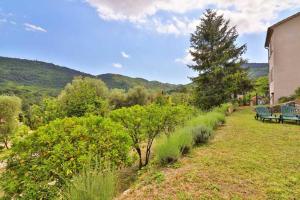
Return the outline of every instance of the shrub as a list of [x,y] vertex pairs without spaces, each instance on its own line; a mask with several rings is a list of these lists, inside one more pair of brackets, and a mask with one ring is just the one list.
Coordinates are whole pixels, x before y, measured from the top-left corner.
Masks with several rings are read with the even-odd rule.
[[105,200],[112,200],[115,194],[116,188],[116,182],[117,178],[114,172],[110,169],[102,169],[98,167],[94,168],[89,166],[89,167],[85,169],[80,173],[74,177],[68,185],[66,190],[63,195],[64,198],[68,200],[100,200],[98,199]]
[[176,161],[177,161],[181,154],[180,151],[179,145],[176,140],[170,140],[170,138],[164,135],[163,135],[158,141],[155,147],[155,154],[157,159],[162,165],[165,164],[172,163]]
[[291,101],[293,101],[295,98],[292,96],[288,96],[290,97],[280,97],[278,100],[279,103],[285,103]]
[[221,104],[223,105],[214,108],[213,111],[216,112],[222,113],[225,114],[227,113],[230,106],[232,106],[232,104]]
[[1,183],[7,199],[13,198],[36,199],[53,199],[58,193],[61,187],[76,174],[88,163],[88,154],[95,158],[100,158],[100,161],[107,160],[111,161],[113,165],[119,166],[129,163],[128,154],[130,147],[130,141],[122,126],[111,121],[111,120],[100,117],[91,116],[83,118],[66,118],[62,120],[56,120],[45,126],[41,127],[32,133],[24,134],[25,136],[16,139],[8,157],[8,164],[6,169],[1,178]]
[[198,116],[191,119],[187,122],[185,126],[177,130],[173,133],[159,138],[155,150],[155,154],[158,161],[162,164],[166,164],[174,162],[181,156],[189,152],[193,145],[199,145],[208,142],[209,139],[213,137],[213,130],[219,125],[225,123],[225,114],[230,106],[233,106],[230,104],[224,104],[223,106],[217,107],[211,112],[199,114]]
[[180,129],[173,135],[172,135],[170,139],[173,140],[175,140],[178,145],[179,148],[182,155],[189,153],[193,145],[193,136],[192,136],[190,128],[187,128],[185,127]]
[[213,111],[215,112],[211,112],[204,114],[200,115],[192,119],[188,122],[188,125],[193,126],[203,125],[209,128],[214,129],[221,124],[225,123],[225,114],[223,114],[219,112]]
[[158,161],[162,164],[166,164],[174,162],[182,155],[189,153],[193,145],[193,137],[189,128],[184,127],[184,128],[179,129],[173,133],[173,134],[168,137],[164,135],[163,137],[159,138],[155,150],[155,154],[157,158]]
[[279,103],[285,103],[291,101],[293,101],[300,97],[300,87],[299,87],[293,92],[295,93],[287,97],[280,97],[278,100]]
[[217,126],[220,125],[224,124],[226,119],[225,116],[225,114],[218,112],[212,112],[207,115],[208,117],[216,119],[217,123]]
[[208,127],[203,125],[199,125],[199,126],[192,127],[191,129],[191,133],[193,136],[195,146],[196,145],[198,145],[208,142],[208,141],[213,135],[213,131],[212,129]]

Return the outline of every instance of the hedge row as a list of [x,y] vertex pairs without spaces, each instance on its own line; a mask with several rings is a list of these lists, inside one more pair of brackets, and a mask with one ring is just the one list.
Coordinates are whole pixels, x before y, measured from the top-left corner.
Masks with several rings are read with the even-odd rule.
[[212,111],[207,113],[198,115],[197,117],[193,118],[183,127],[177,130],[172,134],[168,136],[164,135],[158,139],[155,148],[155,153],[157,160],[160,164],[168,164],[174,162],[178,160],[181,155],[187,154],[191,150],[193,146],[197,146],[208,142],[213,136],[213,130],[219,126],[225,123],[225,116],[229,114],[234,110],[234,106],[231,104],[224,104],[219,107],[214,108]]

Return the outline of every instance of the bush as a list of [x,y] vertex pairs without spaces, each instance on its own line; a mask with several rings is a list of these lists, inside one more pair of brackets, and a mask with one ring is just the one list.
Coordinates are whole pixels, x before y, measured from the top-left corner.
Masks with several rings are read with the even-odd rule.
[[[207,116],[211,118],[211,120],[214,119],[216,119],[216,125],[218,126],[224,124],[226,119],[225,116],[225,114],[218,112],[212,112],[207,115]],[[215,126],[214,128],[216,128]]]
[[203,125],[209,128],[214,129],[218,126],[224,123],[225,123],[225,114],[223,114],[219,112],[214,111],[204,114],[200,115],[190,120],[188,123],[189,126],[194,126]]
[[212,129],[208,127],[203,125],[198,125],[200,126],[196,126],[191,128],[191,132],[193,136],[194,142],[195,145],[199,145],[205,143],[207,143],[209,140],[213,135],[213,131]]
[[193,145],[193,137],[189,128],[185,128],[185,127],[180,129],[173,135],[172,135],[170,139],[173,140],[175,140],[178,145],[178,149],[179,148],[182,155],[189,153]]
[[174,162],[182,155],[189,153],[193,145],[193,136],[192,136],[190,128],[188,128],[184,127],[184,128],[179,129],[173,133],[173,134],[168,137],[164,135],[163,137],[159,138],[155,150],[155,154],[157,158],[158,161],[162,164],[166,164]]
[[293,101],[300,97],[300,87],[299,87],[295,90],[294,94],[291,95],[287,97],[280,97],[278,100],[279,103],[285,103],[291,101]]
[[278,99],[278,103],[285,103],[290,101],[294,101],[292,100],[296,99],[292,96],[288,96],[290,97],[281,97]]
[[64,198],[68,200],[100,200],[98,199],[105,200],[112,200],[115,194],[117,178],[113,170],[107,169],[102,169],[98,167],[94,168],[90,166],[83,170],[80,174],[76,175],[68,185],[66,190],[63,195]]
[[34,199],[51,199],[55,198],[62,187],[88,163],[90,154],[94,158],[100,158],[100,161],[107,160],[111,161],[113,165],[118,166],[127,164],[129,162],[128,153],[130,149],[130,141],[125,131],[122,126],[107,119],[100,117],[91,116],[83,118],[66,118],[62,120],[56,120],[45,126],[41,127],[32,133],[22,134],[24,137],[17,137],[13,144],[11,151],[8,157],[8,164],[6,169],[1,178],[1,183],[7,199],[15,198]]
[[193,145],[199,145],[208,142],[211,137],[212,139],[213,133],[213,129],[222,124],[225,123],[225,113],[227,113],[229,107],[233,105],[229,104],[225,104],[221,106],[214,109],[210,112],[203,114],[203,113],[195,117],[188,121],[185,126],[179,129],[173,133],[159,138],[155,150],[155,154],[160,164],[166,164],[174,162],[181,156],[189,152]]
[[155,147],[155,154],[157,159],[162,165],[165,164],[172,163],[176,161],[177,161],[181,154],[180,151],[179,145],[176,140],[170,140],[170,138],[164,135],[163,135],[158,141]]
[[227,110],[233,105],[231,104],[221,104],[223,105],[214,108],[213,111],[216,112],[222,113],[225,114],[229,111]]

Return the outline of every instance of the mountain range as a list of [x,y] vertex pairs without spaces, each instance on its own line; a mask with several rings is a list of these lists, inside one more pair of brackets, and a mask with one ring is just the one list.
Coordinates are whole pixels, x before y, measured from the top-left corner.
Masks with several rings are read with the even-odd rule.
[[[0,94],[8,94],[20,96],[22,99],[25,107],[37,102],[45,96],[57,96],[67,83],[71,82],[75,76],[81,76],[98,78],[105,82],[108,88],[115,88],[127,90],[136,86],[142,86],[150,90],[159,91],[172,91],[182,87],[182,85],[178,85],[166,83],[162,83],[157,81],[151,81],[141,78],[134,78],[117,74],[102,74],[96,76],[75,70],[50,63],[16,58],[0,57]],[[242,66],[248,69],[251,78],[255,78],[269,74],[268,73],[268,63],[249,63]]]
[[75,76],[80,76],[98,78],[105,82],[108,88],[115,88],[127,90],[136,86],[142,86],[149,90],[160,91],[162,90],[167,91],[176,89],[178,85],[166,83],[162,83],[157,81],[150,81],[140,78],[134,78],[117,74],[102,74],[96,76],[75,70],[50,63],[16,58],[0,57],[0,94],[7,94],[20,96],[26,103],[24,104],[30,104],[38,102],[43,96],[57,96],[67,83],[70,83]]
[[248,73],[250,77],[250,78],[254,79],[262,76],[267,76],[269,72],[269,67],[268,63],[247,63],[242,65],[243,68],[248,69]]

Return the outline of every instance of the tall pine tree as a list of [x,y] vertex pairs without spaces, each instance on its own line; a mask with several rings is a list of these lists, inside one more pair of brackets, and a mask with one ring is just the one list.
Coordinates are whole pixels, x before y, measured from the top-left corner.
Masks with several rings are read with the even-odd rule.
[[189,67],[198,72],[198,76],[191,79],[195,84],[195,103],[201,108],[206,110],[219,105],[231,99],[231,97],[242,93],[251,88],[251,84],[247,76],[247,74],[241,67],[242,64],[246,62],[240,57],[246,52],[246,45],[238,46],[235,43],[238,37],[238,34],[235,27],[230,27],[229,25],[230,21],[224,19],[223,15],[218,15],[216,12],[209,9],[205,12],[204,16],[201,20],[200,24],[196,27],[196,31],[190,36],[191,48],[190,52],[195,63],[194,65],[190,65]]

